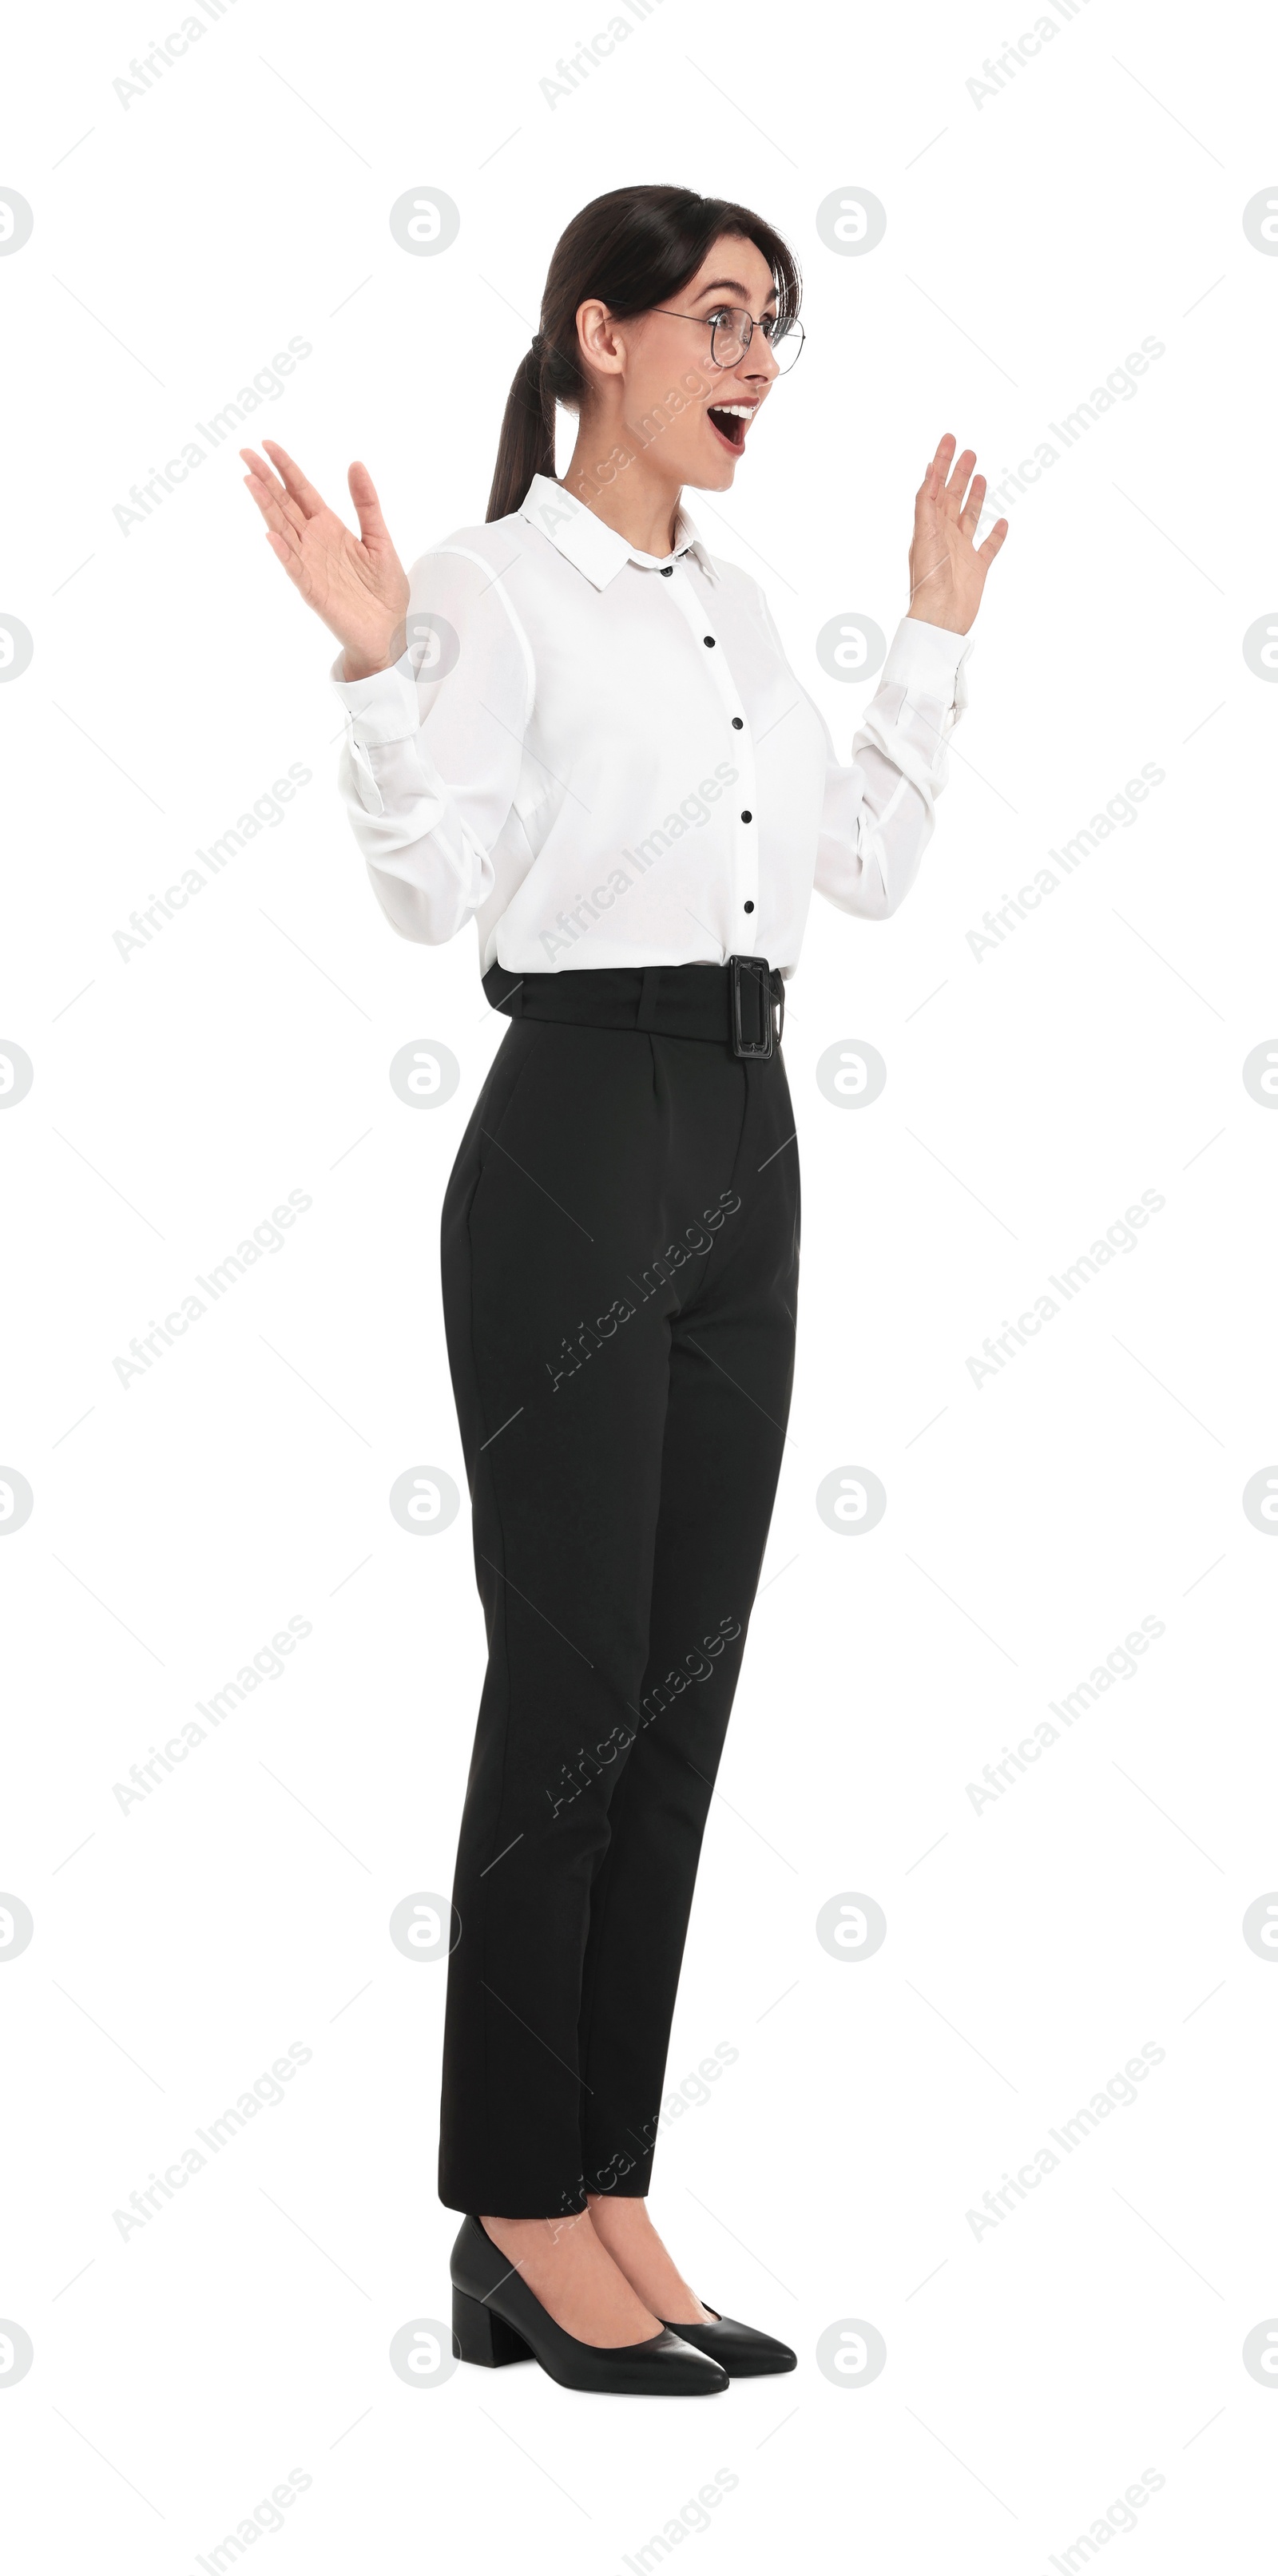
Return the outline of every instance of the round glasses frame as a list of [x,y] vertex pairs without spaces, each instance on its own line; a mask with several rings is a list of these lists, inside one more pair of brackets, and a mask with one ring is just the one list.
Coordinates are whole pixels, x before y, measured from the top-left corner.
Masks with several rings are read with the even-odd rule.
[[735,364],[748,350],[756,328],[761,328],[768,346],[776,358],[779,372],[783,374],[791,370],[801,353],[805,338],[804,326],[796,317],[785,326],[779,345],[773,339],[778,317],[769,314],[759,325],[743,307],[718,307],[708,315],[696,316],[679,313],[670,308],[652,308],[673,318],[681,318],[709,326],[711,331],[710,363],[725,368]]

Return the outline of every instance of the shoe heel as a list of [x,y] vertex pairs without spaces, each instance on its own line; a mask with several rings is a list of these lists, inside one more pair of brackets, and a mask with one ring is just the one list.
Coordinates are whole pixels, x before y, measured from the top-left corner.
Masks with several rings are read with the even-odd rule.
[[511,2326],[488,2307],[454,2288],[452,2296],[453,2333],[462,2361],[492,2368],[534,2357],[530,2347]]

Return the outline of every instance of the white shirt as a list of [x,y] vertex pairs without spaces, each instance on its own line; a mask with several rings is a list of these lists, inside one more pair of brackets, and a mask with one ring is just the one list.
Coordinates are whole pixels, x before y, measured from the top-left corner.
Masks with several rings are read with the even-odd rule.
[[946,775],[945,739],[966,703],[963,667],[973,640],[911,618],[902,619],[851,752],[841,764],[821,714],[790,669],[760,586],[745,571],[712,555],[683,511],[669,558],[645,556],[553,480],[537,475],[519,512],[448,536],[412,566],[407,651],[393,667],[350,684],[330,675],[349,718],[338,781],[377,896],[394,928],[416,942],[443,943],[475,919],[483,974],[495,962],[517,974],[712,960],[753,953],[790,974],[797,963],[813,886],[843,911],[879,919],[896,910],[915,879]]

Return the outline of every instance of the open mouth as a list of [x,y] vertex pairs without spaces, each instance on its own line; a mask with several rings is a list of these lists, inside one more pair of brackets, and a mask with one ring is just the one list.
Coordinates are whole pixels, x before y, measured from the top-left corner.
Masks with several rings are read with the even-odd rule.
[[749,403],[709,406],[707,415],[712,427],[723,444],[736,455],[740,455],[744,448],[746,431],[758,405]]

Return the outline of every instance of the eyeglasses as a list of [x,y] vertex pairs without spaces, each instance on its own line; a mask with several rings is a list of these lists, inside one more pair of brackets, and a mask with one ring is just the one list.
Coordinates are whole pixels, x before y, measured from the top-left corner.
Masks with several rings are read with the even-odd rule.
[[756,327],[761,330],[780,372],[787,372],[798,359],[805,337],[803,326],[797,318],[784,319],[776,314],[765,315],[759,325],[744,308],[725,305],[702,317],[676,313],[669,308],[652,308],[673,318],[681,318],[708,324],[711,330],[710,361],[715,366],[729,368],[739,363],[748,350]]

